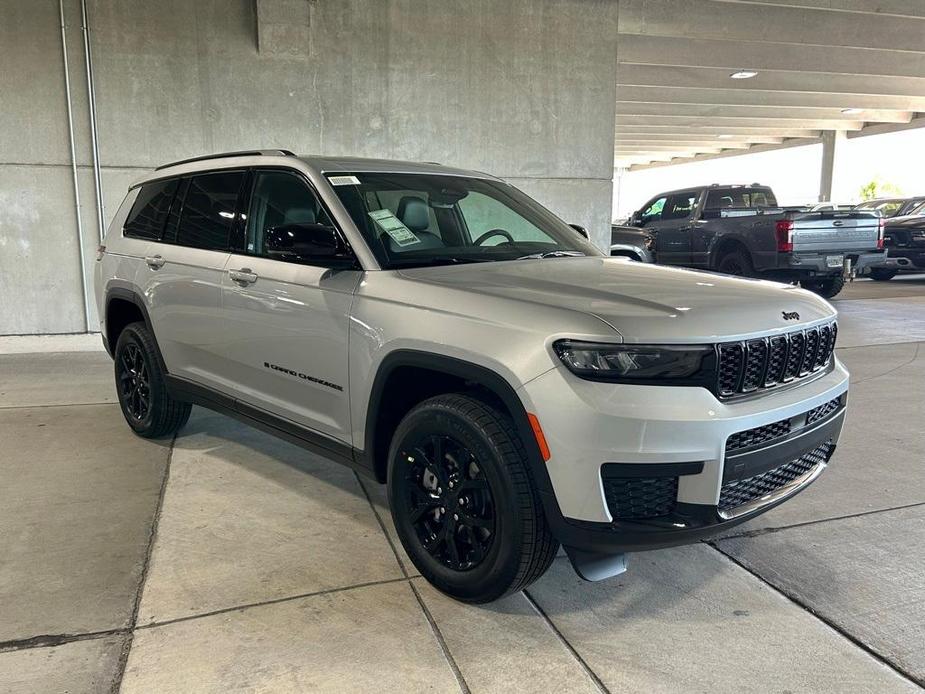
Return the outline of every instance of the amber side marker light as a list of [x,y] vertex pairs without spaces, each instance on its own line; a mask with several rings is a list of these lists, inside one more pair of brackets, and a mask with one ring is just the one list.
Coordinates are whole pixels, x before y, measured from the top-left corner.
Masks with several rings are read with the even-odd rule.
[[538,419],[536,415],[532,413],[527,413],[528,418],[541,454],[544,461],[547,461],[552,457],[546,440]]

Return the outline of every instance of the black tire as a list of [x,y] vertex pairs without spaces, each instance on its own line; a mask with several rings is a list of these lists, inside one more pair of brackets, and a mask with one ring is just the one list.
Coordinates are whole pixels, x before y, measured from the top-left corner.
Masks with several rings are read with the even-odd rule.
[[717,269],[720,273],[744,277],[753,277],[755,274],[753,265],[749,255],[745,250],[737,249],[722,256],[718,264]]
[[872,268],[870,271],[870,278],[877,281],[887,281],[892,279],[898,274],[897,270],[885,268]]
[[814,292],[825,298],[832,298],[839,294],[844,287],[845,281],[844,276],[840,274],[819,280],[812,280],[800,281],[803,288]]
[[526,451],[508,416],[480,399],[465,394],[445,394],[424,401],[410,411],[396,429],[389,452],[388,489],[391,512],[401,543],[420,574],[441,591],[463,602],[486,603],[525,588],[545,573],[556,556],[558,543],[551,534],[530,470]]
[[136,434],[145,438],[158,438],[174,434],[188,421],[192,408],[191,404],[175,400],[168,394],[164,370],[161,365],[153,336],[144,323],[136,322],[125,327],[118,337],[114,353],[114,372],[119,403],[126,421]]

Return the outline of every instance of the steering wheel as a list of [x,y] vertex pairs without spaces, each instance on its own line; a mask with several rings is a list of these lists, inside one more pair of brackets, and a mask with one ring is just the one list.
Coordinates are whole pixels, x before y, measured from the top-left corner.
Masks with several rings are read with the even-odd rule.
[[479,236],[474,242],[474,245],[478,246],[482,245],[484,241],[494,236],[502,236],[506,238],[509,243],[514,243],[514,240],[510,233],[503,229],[497,228],[488,231]]

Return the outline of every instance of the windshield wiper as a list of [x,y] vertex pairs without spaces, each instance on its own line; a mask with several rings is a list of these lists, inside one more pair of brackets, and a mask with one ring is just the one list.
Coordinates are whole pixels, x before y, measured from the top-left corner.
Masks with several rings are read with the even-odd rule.
[[557,257],[584,257],[585,253],[578,251],[552,250],[550,251],[542,252],[520,256],[514,260],[541,259]]

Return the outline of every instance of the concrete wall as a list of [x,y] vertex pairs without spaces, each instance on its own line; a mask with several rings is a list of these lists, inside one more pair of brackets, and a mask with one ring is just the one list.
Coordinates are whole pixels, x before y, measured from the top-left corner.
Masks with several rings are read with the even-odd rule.
[[[128,183],[156,164],[207,152],[279,146],[296,151],[438,161],[488,171],[507,178],[566,219],[589,227],[603,246],[609,234],[613,157],[617,7],[616,0],[232,0],[88,0],[106,222],[113,215]],[[0,0],[0,95],[0,334],[83,332],[84,321],[57,0]],[[65,0],[81,206],[88,266],[98,241],[79,0]]]

